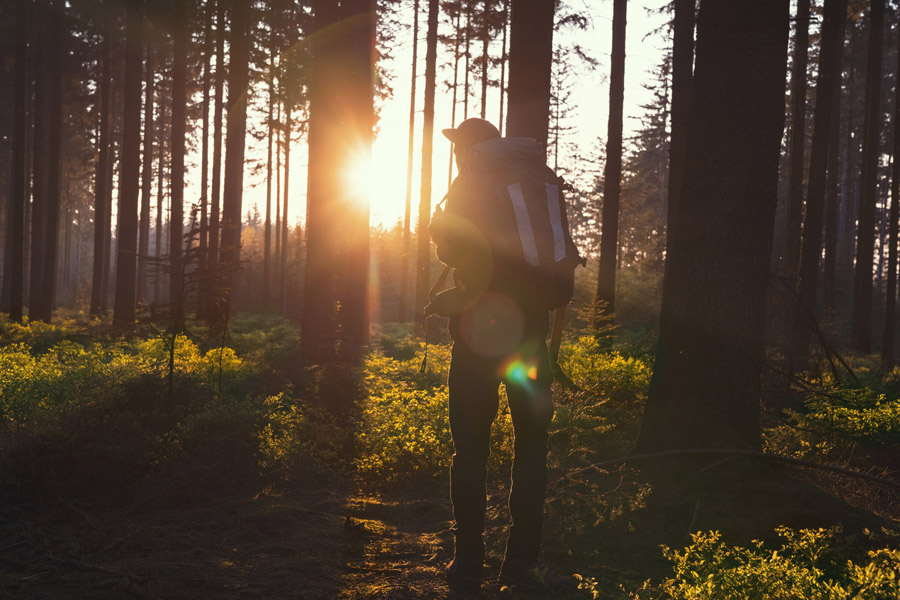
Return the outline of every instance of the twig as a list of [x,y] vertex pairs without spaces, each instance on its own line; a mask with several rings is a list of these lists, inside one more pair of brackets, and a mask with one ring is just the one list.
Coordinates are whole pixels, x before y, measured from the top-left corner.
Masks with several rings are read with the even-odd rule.
[[57,558],[50,552],[46,552],[45,556],[53,563],[72,568],[81,571],[98,573],[121,578],[134,582],[143,583],[147,581],[146,578],[137,577],[127,573],[113,569],[96,565],[81,562],[68,557]]
[[633,455],[595,463],[574,471],[572,476],[590,470],[600,470],[604,467],[629,462],[633,462],[680,456],[707,456],[711,455],[730,456],[745,456],[775,462],[779,462],[835,472],[867,480],[900,490],[900,482],[840,467],[807,460],[749,450],[735,449],[685,449]]
[[688,529],[688,538],[694,530],[699,513],[699,511],[701,504],[701,499],[698,497],[696,501],[691,520]]

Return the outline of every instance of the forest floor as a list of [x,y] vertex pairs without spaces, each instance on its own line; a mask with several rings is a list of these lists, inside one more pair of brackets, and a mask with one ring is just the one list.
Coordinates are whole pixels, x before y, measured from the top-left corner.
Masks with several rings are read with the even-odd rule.
[[[365,599],[510,598],[589,598],[588,592],[576,590],[526,594],[500,588],[496,581],[506,529],[505,486],[494,480],[489,500],[486,579],[480,594],[451,593],[442,572],[452,553],[449,501],[444,483],[389,491],[362,488],[339,478],[314,489],[227,491],[216,497],[184,505],[154,505],[152,500],[118,496],[49,497],[27,503],[6,497],[0,505],[0,586],[6,599],[110,598],[292,598],[361,600]],[[797,527],[843,526],[844,533],[862,536],[862,532],[896,524],[896,520],[854,507],[809,481],[779,470],[746,463],[731,472],[702,481],[668,476],[659,471],[617,473],[607,486],[593,490],[610,501],[607,515],[569,512],[571,496],[559,481],[549,490],[544,560],[554,571],[565,574],[590,573],[613,598],[625,597],[620,585],[633,589],[646,578],[664,576],[667,570],[658,545],[684,543],[692,530],[721,529],[746,540],[785,522]],[[857,489],[857,493],[870,498],[876,490]],[[655,484],[638,483],[633,477],[652,478]]]

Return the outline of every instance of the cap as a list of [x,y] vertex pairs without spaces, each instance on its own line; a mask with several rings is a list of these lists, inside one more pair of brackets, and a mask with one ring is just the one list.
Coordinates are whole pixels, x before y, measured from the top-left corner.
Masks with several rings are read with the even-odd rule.
[[484,119],[476,118],[470,118],[463,121],[455,128],[448,128],[442,130],[443,135],[456,145],[462,147],[470,147],[487,140],[501,137],[499,130],[492,124]]

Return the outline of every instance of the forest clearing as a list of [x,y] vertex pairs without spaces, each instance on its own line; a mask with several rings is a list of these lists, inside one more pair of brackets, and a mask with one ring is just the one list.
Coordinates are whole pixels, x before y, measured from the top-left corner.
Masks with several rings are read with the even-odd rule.
[[900,367],[896,354],[900,207],[900,3],[876,0],[2,0],[0,12],[0,597],[21,599],[334,598],[574,598],[649,600],[900,599]]

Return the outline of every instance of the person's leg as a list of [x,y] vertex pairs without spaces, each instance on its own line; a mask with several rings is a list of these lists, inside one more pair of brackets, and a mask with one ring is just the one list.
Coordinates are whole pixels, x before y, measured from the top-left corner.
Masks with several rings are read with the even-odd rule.
[[543,508],[547,479],[548,429],[554,413],[551,390],[552,372],[545,342],[541,340],[524,346],[519,356],[524,368],[508,371],[512,373],[519,372],[520,376],[504,378],[515,435],[512,486],[509,499],[509,508],[512,521],[506,549],[506,558],[525,564],[536,563],[539,554],[543,519]]
[[455,563],[468,566],[476,564],[479,575],[484,553],[483,533],[485,526],[486,494],[485,483],[487,462],[490,452],[490,435],[492,423],[497,413],[499,380],[493,373],[493,367],[484,360],[467,352],[457,344],[453,348],[448,384],[449,390],[449,423],[455,451],[452,457],[450,491],[455,523],[452,529],[455,536]]

